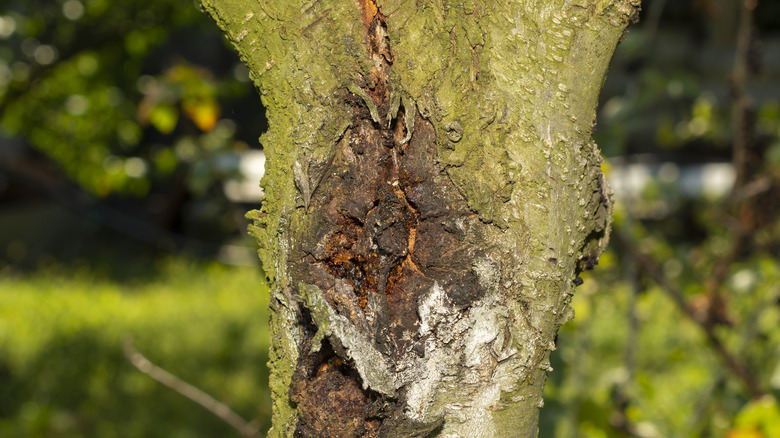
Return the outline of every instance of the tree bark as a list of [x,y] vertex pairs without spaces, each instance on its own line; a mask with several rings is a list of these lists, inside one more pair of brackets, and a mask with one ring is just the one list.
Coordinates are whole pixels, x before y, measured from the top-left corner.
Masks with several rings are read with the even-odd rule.
[[598,95],[614,48],[638,8],[639,0],[406,0],[200,0],[243,57],[266,105],[270,129],[261,139],[267,157],[263,209],[249,213],[263,264],[271,282],[271,378],[274,437],[536,437],[543,387],[558,328],[574,316],[569,304],[581,270],[592,268],[607,243],[611,213],[610,190],[600,169],[601,157],[590,137]]

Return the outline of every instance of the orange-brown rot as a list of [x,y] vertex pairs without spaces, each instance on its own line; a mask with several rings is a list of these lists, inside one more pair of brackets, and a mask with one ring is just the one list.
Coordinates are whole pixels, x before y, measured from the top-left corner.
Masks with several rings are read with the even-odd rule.
[[316,372],[316,376],[319,376],[326,372],[331,368],[340,366],[344,363],[337,357],[335,356],[330,358],[325,362],[320,365]]
[[376,4],[375,0],[358,0],[362,11],[362,20],[367,29],[369,25],[375,21],[379,13],[379,9]]

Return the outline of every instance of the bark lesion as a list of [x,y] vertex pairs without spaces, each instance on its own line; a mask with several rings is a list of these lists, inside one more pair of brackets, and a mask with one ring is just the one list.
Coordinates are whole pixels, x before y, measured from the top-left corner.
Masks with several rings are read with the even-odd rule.
[[[608,233],[609,207],[595,181],[594,151],[570,151],[563,141],[548,150],[539,143],[541,125],[547,124],[559,138],[582,144],[606,63],[629,12],[633,14],[639,0],[596,1],[590,9],[564,2],[480,2],[445,8],[443,2],[331,1],[279,2],[272,11],[263,3],[242,5],[202,0],[207,9],[234,36],[247,30],[266,39],[245,38],[236,43],[267,103],[272,128],[263,140],[269,159],[263,212],[251,216],[266,270],[273,279],[271,381],[274,398],[274,436],[295,436],[424,437],[433,434],[472,436],[476,428],[495,435],[535,436],[539,400],[555,329],[571,315],[563,312],[570,297],[572,264],[582,269],[594,264]],[[559,167],[574,169],[582,182],[549,181],[543,152],[561,156]],[[558,243],[562,217],[573,229]]]
[[[305,216],[309,226],[300,230],[289,270],[294,284],[304,285],[298,299],[301,317],[312,326],[305,333],[289,397],[297,406],[299,436],[401,436],[399,431],[408,431],[407,436],[423,436],[441,425],[440,415],[427,424],[416,423],[406,412],[407,394],[417,375],[426,375],[432,343],[452,342],[456,336],[464,336],[468,325],[431,324],[465,309],[489,292],[473,263],[486,255],[484,225],[436,159],[437,139],[435,126],[418,112],[416,102],[398,97],[404,94],[392,80],[392,56],[382,13],[373,0],[360,0],[371,68],[345,89],[342,103],[353,115],[343,139],[335,144],[332,160],[314,188],[301,183],[298,190],[306,189]],[[392,381],[372,388],[376,378],[364,375],[366,365],[355,363],[358,348],[366,348],[379,357],[390,374],[380,377]],[[425,310],[425,304],[435,295],[447,308]],[[307,306],[319,306],[316,318],[308,314]],[[360,340],[339,338],[347,333],[357,336]],[[412,373],[408,367],[420,367]],[[327,325],[342,324],[338,329]],[[417,399],[417,409],[424,409]],[[468,319],[466,312],[458,318]]]
[[[307,210],[310,236],[301,236],[298,252],[304,255],[291,265],[294,281],[314,285],[331,308],[338,314],[344,316],[392,366],[425,357],[427,344],[436,333],[421,334],[420,302],[437,286],[454,309],[465,309],[488,292],[475,271],[473,261],[488,251],[480,246],[483,225],[435,159],[436,137],[433,125],[419,115],[414,107],[400,111],[397,118],[404,117],[406,111],[415,111],[415,131],[408,143],[401,144],[397,126],[382,127],[374,122],[362,98],[349,93],[344,102],[352,106],[353,126],[348,132],[346,141],[340,142],[331,167]],[[297,387],[295,399],[300,409],[311,402],[306,387],[319,388],[323,379],[341,382],[351,376],[355,387],[366,387],[359,373],[323,374],[319,378],[314,371],[298,371],[294,383]],[[329,345],[340,362],[338,369],[355,371],[350,364],[350,352],[338,347],[339,339],[331,329],[328,333]],[[403,382],[392,397],[384,399],[393,407],[391,411],[403,412],[405,392]],[[317,396],[320,410],[340,409],[339,394],[330,398]],[[298,367],[311,369],[309,353],[303,352]],[[403,415],[382,413],[380,421],[393,417],[396,424]],[[298,420],[307,424],[313,422],[301,414]],[[326,400],[333,400],[335,405],[323,407]],[[363,399],[366,404],[374,403],[368,398]]]

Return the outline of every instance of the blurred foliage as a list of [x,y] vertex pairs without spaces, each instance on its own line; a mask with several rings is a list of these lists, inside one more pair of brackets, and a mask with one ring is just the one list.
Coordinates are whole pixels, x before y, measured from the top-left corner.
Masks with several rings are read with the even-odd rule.
[[[731,122],[731,104],[733,96],[733,70],[740,0],[643,0],[640,24],[629,26],[625,39],[618,47],[609,72],[600,104],[597,132],[593,135],[607,157],[643,154],[674,156],[679,160],[691,159],[685,155],[698,155],[697,160],[729,160],[734,132]],[[779,96],[776,89],[778,69],[774,41],[780,27],[780,2],[758,1],[754,19],[758,39],[765,35],[773,40],[765,49],[759,41],[751,51],[748,63],[754,77],[750,86],[756,97],[759,134],[777,137],[780,132]]]
[[765,397],[749,403],[739,413],[735,421],[735,428],[730,431],[726,438],[755,437],[765,436],[774,437],[780,436],[780,408],[776,400],[772,397]]
[[[41,151],[58,164],[66,175],[85,189],[101,197],[116,193],[140,196],[149,194],[155,182],[161,185],[170,184],[172,171],[180,168],[187,172],[186,180],[196,195],[204,195],[206,187],[225,179],[239,177],[237,152],[255,144],[264,123],[262,108],[248,81],[248,73],[225,45],[212,43],[224,39],[215,25],[191,2],[147,0],[116,2],[104,0],[4,0],[0,6],[0,125],[7,135],[15,135]],[[236,108],[241,122],[255,129],[249,134],[236,137],[235,120],[221,118],[227,112],[236,116]],[[254,107],[249,115],[238,107],[253,101]],[[196,35],[192,41],[181,41],[180,34]],[[186,145],[171,149],[173,143]]]
[[136,348],[153,362],[225,402],[246,419],[257,419],[265,431],[270,423],[270,396],[267,388],[268,330],[267,289],[262,273],[256,268],[228,268],[218,265],[188,262],[182,258],[160,262],[155,271],[146,273],[138,278],[120,281],[85,264],[48,266],[31,275],[6,274],[0,278],[0,394],[0,437],[183,437],[240,436],[234,430],[201,407],[136,370],[123,355],[121,345],[124,336],[132,336]]
[[[553,369],[546,386],[545,407],[542,411],[541,436],[558,437],[737,437],[737,431],[758,428],[763,434],[749,436],[768,438],[780,436],[771,431],[780,426],[780,416],[773,415],[780,388],[780,305],[780,271],[776,258],[760,255],[734,267],[727,286],[732,313],[739,316],[738,329],[721,331],[727,345],[749,361],[760,378],[769,384],[772,394],[752,403],[739,381],[730,375],[710,346],[700,327],[681,313],[672,300],[654,284],[648,283],[636,296],[628,268],[629,263],[622,262],[613,248],[603,256],[597,269],[587,277],[572,301],[576,318],[560,330],[557,353],[552,355]],[[692,295],[701,290],[696,287],[697,278],[684,259],[692,256],[683,252],[667,256],[664,266],[680,284],[689,284]],[[634,426],[633,435],[620,428],[624,421]],[[631,333],[632,318],[638,325],[637,332]],[[654,248],[661,253],[668,253],[665,248]],[[705,263],[700,268],[705,269],[712,265]]]

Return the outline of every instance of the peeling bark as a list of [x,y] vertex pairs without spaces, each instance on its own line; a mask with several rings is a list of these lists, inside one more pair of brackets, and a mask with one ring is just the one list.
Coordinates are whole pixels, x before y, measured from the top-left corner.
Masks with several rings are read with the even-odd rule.
[[535,437],[543,387],[558,327],[573,317],[569,304],[580,271],[594,267],[607,242],[611,211],[610,190],[599,168],[600,156],[589,135],[599,89],[612,51],[639,2],[635,0],[581,0],[485,2],[376,0],[292,2],[286,1],[201,0],[203,5],[226,31],[250,69],[268,108],[270,131],[262,139],[269,160],[262,211],[250,212],[264,265],[273,285],[271,363],[275,421],[270,436],[332,437]]

